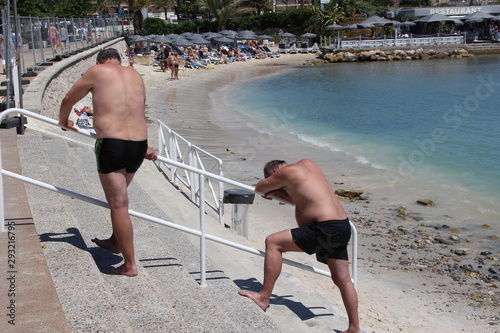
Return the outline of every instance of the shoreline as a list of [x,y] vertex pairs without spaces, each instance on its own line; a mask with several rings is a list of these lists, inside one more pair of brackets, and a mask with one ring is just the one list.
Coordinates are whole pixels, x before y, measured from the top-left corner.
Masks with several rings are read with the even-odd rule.
[[[483,286],[471,286],[472,281],[464,280],[455,281],[440,269],[447,266],[444,261],[457,259],[446,254],[447,244],[440,244],[431,249],[426,245],[435,241],[433,226],[426,226],[425,221],[408,226],[403,218],[397,217],[395,209],[397,205],[377,200],[377,193],[369,193],[370,200],[353,202],[342,200],[359,233],[360,313],[362,327],[391,332],[409,329],[413,332],[428,332],[426,326],[458,331],[468,327],[475,330],[482,326],[492,328],[491,323],[498,324],[494,307],[498,300],[498,291],[487,283]],[[136,69],[144,76],[148,91],[147,115],[151,122],[158,119],[195,144],[224,160],[226,176],[253,186],[259,180],[263,163],[277,155],[295,160],[299,152],[289,150],[296,142],[280,137],[259,135],[243,121],[234,122],[241,119],[239,114],[231,114],[228,109],[235,106],[225,104],[224,96],[232,90],[225,88],[241,81],[290,69],[316,56],[310,55],[283,55],[277,59],[251,60],[247,63],[237,63],[217,66],[215,70],[184,70],[179,73],[180,81],[169,81],[170,72],[162,73],[157,68],[135,65]],[[249,211],[251,245],[262,249],[265,237],[272,232],[294,227],[290,207],[282,206],[256,198],[255,207]],[[362,177],[373,178],[374,170],[367,175],[351,173],[353,159],[343,153],[337,153],[335,182],[343,182],[347,188],[364,182]],[[313,281],[304,280],[304,287],[319,292],[332,301],[336,311],[343,313],[342,302],[329,281],[320,287]],[[286,257],[317,266],[313,258],[303,254],[291,254]],[[448,313],[447,319],[435,318],[435,313]],[[273,139],[280,139],[278,147],[269,147]],[[422,311],[413,314],[415,304],[420,304]],[[154,121],[150,129],[150,136],[156,136]],[[240,145],[245,145],[247,155],[240,152]],[[458,265],[468,267],[469,259]],[[349,170],[349,175],[344,175],[343,170]],[[298,271],[293,272],[299,276],[304,275]],[[429,255],[429,251],[434,252],[437,256]],[[326,159],[318,162],[325,165]],[[367,167],[356,170],[371,170]],[[388,201],[397,203],[396,198]],[[412,297],[409,302],[404,297]]]

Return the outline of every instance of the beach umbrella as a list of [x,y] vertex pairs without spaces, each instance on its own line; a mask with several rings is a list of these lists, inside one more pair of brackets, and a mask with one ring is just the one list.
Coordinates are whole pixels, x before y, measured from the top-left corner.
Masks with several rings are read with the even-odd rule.
[[341,30],[354,30],[359,28],[357,24],[350,24],[352,25],[343,26]]
[[137,35],[133,35],[128,37],[128,41],[131,43],[143,42],[148,41],[148,38],[144,36]]
[[219,43],[225,44],[229,43],[233,43],[235,42],[234,39],[233,39],[226,37],[218,37],[220,38],[215,38],[215,41]]
[[151,39],[151,42],[158,43],[169,43],[173,40],[172,39],[164,35],[160,36],[157,36]]
[[250,31],[246,31],[248,32],[240,32],[236,37],[236,38],[246,40],[253,40],[257,39],[257,38],[256,34]]
[[188,47],[194,47],[195,45],[195,44],[188,40],[184,38],[179,38],[177,39],[172,41],[172,45],[173,44],[177,46]]
[[400,23],[402,24],[400,25],[407,26],[414,26],[417,24],[411,21],[405,21]]
[[388,25],[393,23],[393,21],[374,15],[356,24],[364,28],[370,28],[376,26],[381,26]]
[[286,32],[281,34],[280,33],[279,37],[288,38],[295,38],[296,36],[295,34]]
[[218,33],[212,32],[208,32],[201,35],[205,38],[206,38],[210,39],[224,36]]
[[230,30],[222,30],[224,31],[220,31],[219,34],[223,35],[223,36],[231,38],[235,38],[238,34],[236,31]]
[[263,35],[259,35],[258,34],[257,39],[274,39],[274,38],[273,36]]
[[305,33],[299,36],[302,38],[309,38],[307,39],[315,38],[317,35],[313,33]]
[[333,25],[329,25],[324,28],[327,30],[343,30],[344,27],[340,25],[336,24],[331,24]]
[[258,39],[268,39],[273,40],[274,38],[274,37],[266,35],[260,35],[256,36],[257,38]]
[[450,17],[440,14],[433,14],[421,18],[414,21],[415,22],[429,23],[436,22],[453,22],[458,24],[457,20],[458,21],[459,21],[461,25],[463,23],[461,21],[454,18]]
[[470,23],[483,22],[484,20],[493,19],[494,17],[493,15],[479,11],[474,13],[466,15],[461,19],[465,19],[465,22]]
[[200,36],[198,36],[198,37],[190,39],[190,40],[193,44],[200,45],[206,45],[210,44],[210,41]]
[[244,31],[240,31],[239,30],[238,35],[252,35],[256,36],[255,32],[248,30],[242,30]]
[[185,33],[181,33],[180,35],[186,37],[188,37],[194,34],[190,32],[183,32]]

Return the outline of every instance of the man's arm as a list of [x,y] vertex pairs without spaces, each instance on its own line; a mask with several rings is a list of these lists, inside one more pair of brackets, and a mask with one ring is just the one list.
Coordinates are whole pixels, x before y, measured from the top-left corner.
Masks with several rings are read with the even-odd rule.
[[75,83],[63,99],[59,111],[59,124],[68,128],[72,128],[74,124],[73,121],[69,120],[69,116],[74,105],[88,94],[92,90],[93,84],[93,80],[95,68],[93,66]]

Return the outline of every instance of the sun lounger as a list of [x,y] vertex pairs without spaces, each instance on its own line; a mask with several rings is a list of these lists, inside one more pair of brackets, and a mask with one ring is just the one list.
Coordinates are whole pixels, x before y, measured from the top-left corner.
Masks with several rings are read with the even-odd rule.
[[291,54],[297,54],[298,52],[298,50],[295,43],[290,47],[289,52]]
[[279,44],[279,45],[278,49],[279,53],[287,53],[290,51],[286,48],[285,44]]
[[314,43],[312,47],[311,46],[311,51],[312,53],[319,52],[320,50],[317,43]]
[[300,50],[298,50],[302,53],[307,53],[309,52],[308,45],[307,43],[301,43],[300,48]]
[[270,49],[264,46],[261,46],[259,49],[260,51],[268,57],[275,58],[275,57],[279,57],[279,53],[272,52]]

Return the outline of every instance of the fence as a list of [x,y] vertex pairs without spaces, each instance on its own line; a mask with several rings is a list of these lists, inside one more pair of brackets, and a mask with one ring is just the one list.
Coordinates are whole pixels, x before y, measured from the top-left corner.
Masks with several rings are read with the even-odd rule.
[[4,109],[14,106],[22,106],[21,95],[22,77],[35,76],[37,70],[42,70],[44,66],[49,66],[52,61],[58,61],[71,55],[117,37],[121,36],[129,30],[127,26],[123,24],[122,18],[93,18],[25,17],[19,17],[15,18],[9,15],[9,7],[2,10],[3,27],[2,31],[3,36],[6,82],[11,83],[6,85]]
[[354,39],[341,38],[339,37],[333,39],[326,37],[322,40],[322,44],[328,47],[328,46],[339,49],[358,48],[390,47],[420,46],[423,45],[435,45],[458,44],[462,44],[466,42],[466,35],[438,36],[440,35],[432,36],[423,36],[409,35],[408,37],[392,38],[386,38],[385,36],[382,38],[368,38],[360,36]]

